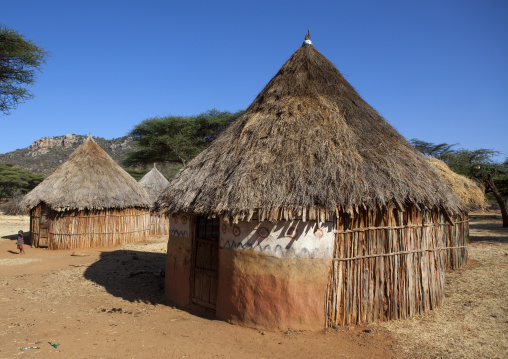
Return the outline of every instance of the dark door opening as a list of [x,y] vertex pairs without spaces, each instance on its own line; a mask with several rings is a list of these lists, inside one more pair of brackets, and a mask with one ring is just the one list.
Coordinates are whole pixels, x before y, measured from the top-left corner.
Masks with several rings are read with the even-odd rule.
[[50,223],[51,223],[50,218],[50,214],[51,210],[45,203],[41,203],[41,213],[39,225],[39,239],[37,245],[37,247],[44,246],[48,246]]
[[197,227],[194,242],[193,274],[191,280],[191,286],[192,300],[194,303],[215,311],[217,299],[218,260],[219,234],[219,226],[220,222],[218,218],[214,218],[210,219],[205,217],[197,217]]

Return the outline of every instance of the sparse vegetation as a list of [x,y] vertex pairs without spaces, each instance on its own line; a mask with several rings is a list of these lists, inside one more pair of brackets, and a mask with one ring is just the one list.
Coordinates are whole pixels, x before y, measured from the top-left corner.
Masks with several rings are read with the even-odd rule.
[[23,197],[23,195],[20,191],[16,191],[13,196],[5,202],[1,204],[0,205],[0,211],[4,213],[6,215],[25,215],[29,214],[29,210],[19,205]]

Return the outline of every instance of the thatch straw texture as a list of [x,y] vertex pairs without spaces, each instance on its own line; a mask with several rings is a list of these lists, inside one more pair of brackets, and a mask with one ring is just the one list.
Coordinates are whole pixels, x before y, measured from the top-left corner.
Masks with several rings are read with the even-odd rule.
[[159,172],[155,166],[138,182],[144,189],[145,189],[149,196],[152,202],[155,202],[159,196],[165,188],[170,182]]
[[[147,192],[151,200],[153,206],[159,196],[167,186],[169,182],[157,169],[154,164],[153,169],[146,174],[139,182],[139,183]],[[159,213],[151,209],[150,216],[150,235],[165,235],[169,234],[169,218],[163,213]]]
[[295,52],[257,97],[242,116],[232,124],[205,150],[180,171],[159,199],[158,206],[167,212],[184,212],[201,215],[221,216],[234,222],[251,219],[254,211],[258,211],[260,219],[276,220],[297,218],[322,220],[335,214],[341,209],[351,213],[361,208],[376,209],[392,204],[401,208],[413,203],[420,209],[442,207],[455,212],[459,205],[449,188],[424,157],[399,134],[370,106],[365,102],[332,64],[311,45],[304,45]]
[[433,157],[426,157],[429,162],[446,181],[452,189],[455,195],[459,200],[463,208],[468,210],[477,209],[485,207],[485,199],[484,190],[480,187],[472,180],[453,171],[442,161]]
[[29,208],[33,208],[43,201],[53,210],[57,211],[113,208],[150,207],[150,200],[146,191],[103,150],[90,137],[74,151],[66,162],[60,166],[57,170],[26,195],[23,201],[23,205]]

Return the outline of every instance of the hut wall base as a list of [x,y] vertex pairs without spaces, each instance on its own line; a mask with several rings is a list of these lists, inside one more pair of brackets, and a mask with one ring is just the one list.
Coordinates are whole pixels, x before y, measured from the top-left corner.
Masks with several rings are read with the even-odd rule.
[[219,259],[220,267],[216,317],[220,319],[244,326],[274,330],[298,329],[303,330],[319,330],[323,328],[325,321],[325,294],[331,263],[331,259],[289,258],[283,259],[269,256],[250,250],[244,250],[225,249],[219,251]]
[[191,303],[190,300],[191,290],[190,286],[191,266],[191,254],[192,242],[189,237],[185,237],[169,236],[167,248],[165,286],[165,297],[177,305],[185,307],[189,307]]

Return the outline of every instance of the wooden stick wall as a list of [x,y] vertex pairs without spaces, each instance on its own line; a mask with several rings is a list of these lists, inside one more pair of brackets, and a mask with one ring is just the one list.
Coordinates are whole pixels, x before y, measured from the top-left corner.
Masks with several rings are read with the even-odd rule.
[[150,217],[150,229],[149,234],[152,235],[168,235],[169,233],[169,219],[166,215],[160,214],[160,215],[154,212],[151,212]]
[[447,241],[446,246],[447,248],[445,260],[445,269],[457,269],[462,267],[467,264],[468,259],[467,250],[467,246],[469,243],[469,219],[467,213],[455,216],[454,221],[455,225],[448,226],[448,236],[446,236]]
[[29,238],[30,242],[30,245],[34,246],[38,246],[40,229],[40,221],[41,209],[41,205],[38,205],[30,210],[30,234]]
[[382,209],[377,211],[361,210],[353,214],[339,212],[338,216],[331,276],[327,291],[326,326],[330,327],[384,320],[404,318],[425,312],[440,305],[444,298],[444,272],[446,268],[456,268],[464,264],[467,259],[466,245],[468,234],[467,215],[455,218],[457,223],[451,224],[440,210],[422,212],[413,207],[403,212],[395,208]]
[[106,246],[145,241],[149,233],[150,215],[148,209],[140,208],[127,208],[125,209],[116,209],[94,210],[51,212],[51,223],[49,233],[49,240],[48,247],[52,249],[63,249],[86,248]]

